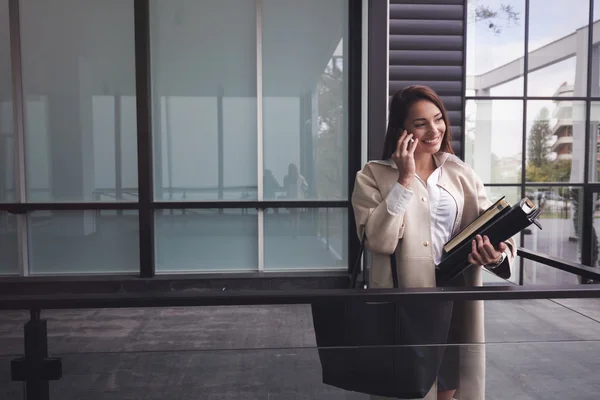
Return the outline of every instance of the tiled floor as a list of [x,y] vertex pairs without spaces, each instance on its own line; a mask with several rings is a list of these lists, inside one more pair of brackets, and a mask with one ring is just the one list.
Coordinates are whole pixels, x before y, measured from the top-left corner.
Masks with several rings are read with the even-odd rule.
[[[254,399],[276,400],[293,399],[349,399],[366,400],[368,396],[342,391],[322,384],[319,360],[316,352],[310,310],[307,306],[268,306],[161,309],[91,310],[47,312],[50,352],[63,358],[64,379],[51,383],[51,399],[69,400],[82,399],[206,399],[213,400]],[[487,362],[487,400],[598,399],[600,391],[600,321],[600,299],[552,300],[486,302]],[[21,400],[22,385],[10,382],[9,362],[13,355],[22,353],[22,326],[26,319],[26,313],[0,313],[0,400]]]

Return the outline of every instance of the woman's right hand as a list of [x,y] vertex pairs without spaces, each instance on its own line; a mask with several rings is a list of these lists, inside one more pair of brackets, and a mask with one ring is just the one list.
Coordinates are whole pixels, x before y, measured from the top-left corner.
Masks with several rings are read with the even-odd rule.
[[397,143],[396,151],[393,153],[392,158],[397,167],[399,172],[398,179],[398,183],[406,188],[409,188],[415,177],[416,171],[414,153],[418,143],[418,139],[413,137],[413,134],[409,134],[406,130],[404,130]]

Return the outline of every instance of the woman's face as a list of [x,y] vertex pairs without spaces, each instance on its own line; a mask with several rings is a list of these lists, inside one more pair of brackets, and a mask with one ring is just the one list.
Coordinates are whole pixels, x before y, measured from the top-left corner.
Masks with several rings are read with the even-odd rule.
[[446,129],[446,125],[442,116],[441,110],[433,103],[427,100],[419,100],[411,106],[404,126],[408,133],[412,133],[414,137],[420,139],[415,152],[420,153],[434,154],[440,150],[441,145]]

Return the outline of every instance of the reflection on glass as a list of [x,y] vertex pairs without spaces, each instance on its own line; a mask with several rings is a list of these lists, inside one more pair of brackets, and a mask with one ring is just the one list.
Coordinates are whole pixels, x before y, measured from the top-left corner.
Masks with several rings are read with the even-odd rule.
[[600,68],[600,48],[598,45],[600,41],[600,34],[598,30],[600,26],[600,0],[594,0],[593,31],[593,42],[591,58],[592,67],[591,82],[588,83],[591,87],[591,95],[595,97],[600,96],[600,72],[598,68]]
[[0,0],[0,202],[11,202],[15,200],[13,164],[13,119],[11,73],[10,40],[9,34],[8,11],[8,0]]
[[129,272],[134,273],[139,271],[139,230],[137,213],[131,211],[123,215],[103,215],[95,211],[37,211],[29,214],[28,219],[30,238],[30,273],[47,275],[62,274],[104,274]]
[[[591,102],[590,117],[590,137],[589,158],[590,162],[589,169],[589,182],[600,182],[600,102]],[[572,146],[584,147],[583,141],[579,141]]]
[[529,101],[527,105],[527,133],[526,178],[528,182],[567,182],[578,183],[583,182],[585,127],[585,103],[580,101],[573,101],[566,99],[551,101]]
[[[502,196],[511,206],[517,204],[521,199],[521,188],[517,186],[515,187],[507,187],[503,186],[499,187],[494,187],[486,186],[486,191],[489,199],[493,202],[499,200]],[[514,258],[511,276],[508,280],[513,283],[519,283],[520,257],[518,256]],[[489,276],[492,274],[486,274],[484,277],[485,281],[497,283],[502,279],[495,276]],[[521,246],[520,233],[512,237],[516,244],[517,248]]]
[[592,240],[592,254],[591,265],[595,266],[600,267],[600,238],[599,240],[600,232],[600,196],[598,193],[594,193],[593,198],[593,209]]
[[13,274],[17,274],[19,270],[17,248],[17,235],[16,218],[14,215],[4,212],[0,212],[0,275]]
[[[529,234],[525,236],[524,247],[554,257],[569,261],[580,262],[579,247],[582,231],[582,214],[579,207],[583,204],[583,193],[581,188],[567,187],[549,187],[538,186],[526,188],[526,196],[543,209],[539,220],[542,226],[542,230],[532,226]],[[550,268],[539,268],[535,263],[525,260],[525,282],[536,283],[563,283],[572,279],[573,275]]]
[[506,198],[505,199],[511,206],[518,203],[521,199],[521,188],[517,186],[513,187],[497,186],[498,187],[490,186],[486,186],[486,191],[489,199],[493,202],[498,200],[502,197]]
[[347,209],[334,209],[294,208],[292,209],[270,209],[265,211],[264,222],[264,235],[265,270],[273,271],[294,269],[298,270],[323,269],[347,269],[346,247],[347,237]]
[[295,2],[275,0],[263,0],[262,39],[263,50],[264,164],[265,186],[264,199],[345,199],[347,195],[347,122],[347,62],[347,0]]
[[151,0],[150,5],[151,23],[152,74],[155,118],[153,122],[154,146],[154,176],[155,198],[159,200],[251,200],[257,198],[257,150],[256,87],[256,10],[254,1],[222,0]]
[[468,100],[466,107],[465,161],[472,166],[484,183],[517,183],[521,182],[522,122],[523,101],[503,100]]
[[523,95],[525,0],[511,0],[500,2],[493,0],[468,0],[467,52],[467,81],[478,96],[518,96]]
[[156,253],[156,269],[158,273],[177,272],[215,272],[256,271],[258,267],[258,240],[257,236],[258,224],[257,213],[255,209],[185,209],[183,210],[160,210],[155,213]]
[[126,198],[124,192],[135,198],[137,191],[137,155],[135,147],[136,128],[135,89],[133,1],[111,0],[101,2],[73,0],[62,0],[50,3],[44,0],[32,0],[20,3],[25,120],[27,193],[29,201],[117,201]]
[[588,38],[587,27],[589,20],[589,0],[530,0],[529,34],[529,76],[527,92],[528,96],[586,96],[587,67],[587,48]]

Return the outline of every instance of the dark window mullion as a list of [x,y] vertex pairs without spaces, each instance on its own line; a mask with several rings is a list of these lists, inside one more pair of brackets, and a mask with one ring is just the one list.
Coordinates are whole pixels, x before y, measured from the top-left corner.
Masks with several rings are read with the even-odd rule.
[[[362,98],[361,92],[362,80],[362,2],[367,0],[349,0],[348,25],[348,70],[346,82],[348,86],[347,105],[348,103],[346,122],[347,120],[348,148],[348,155],[347,164],[348,178],[346,195],[349,200],[353,190],[356,173],[361,169],[361,155],[362,125],[361,120]],[[349,272],[357,256],[360,243],[356,234],[354,213],[349,201],[348,201],[346,250],[348,259],[348,266]]]
[[146,278],[153,277],[155,273],[154,244],[154,225],[153,198],[152,119],[151,76],[150,41],[150,11],[149,0],[134,0],[135,57],[136,91],[137,121],[137,155],[139,198],[139,238],[140,260],[140,277]]
[[[529,59],[529,28],[530,0],[525,0],[525,8],[524,45],[524,61],[523,66],[524,70],[523,91],[524,96],[523,100],[522,125],[522,159],[521,182],[521,197],[524,198],[526,191],[526,172],[527,136],[527,99]],[[519,285],[524,285],[524,259],[520,257],[519,280]],[[521,246],[525,248],[525,232],[521,230],[520,235]]]

